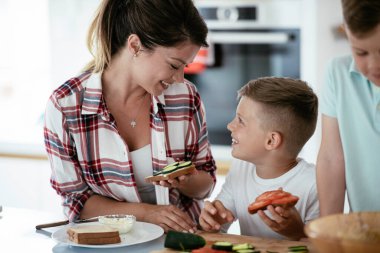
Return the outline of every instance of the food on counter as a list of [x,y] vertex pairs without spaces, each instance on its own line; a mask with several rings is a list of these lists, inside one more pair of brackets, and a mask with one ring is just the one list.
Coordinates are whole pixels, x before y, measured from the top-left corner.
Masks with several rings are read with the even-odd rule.
[[207,246],[197,249],[191,251],[191,253],[228,253],[228,251],[218,250],[213,249],[208,246]]
[[153,182],[157,181],[173,179],[182,175],[184,175],[192,173],[196,170],[194,165],[193,165],[191,161],[186,161],[182,162],[177,162],[170,164],[165,167],[160,171],[155,173],[151,176],[145,178],[145,181],[150,183]]
[[214,242],[210,247],[210,245],[197,249],[190,251],[193,253],[223,253],[227,252],[240,253],[260,253],[260,251],[259,250],[255,250],[255,247],[248,243],[231,244],[233,243],[226,241],[216,241],[218,242]]
[[164,247],[182,251],[189,250],[197,249],[205,246],[206,242],[204,238],[198,235],[190,233],[177,232],[177,231],[169,230],[165,239]]
[[128,215],[119,214],[115,215],[108,215],[100,216],[98,219],[99,223],[114,228],[118,230],[120,234],[124,234],[129,232],[133,227],[135,223],[136,219],[136,217],[132,215]]
[[255,201],[248,206],[248,211],[250,214],[254,214],[259,210],[264,210],[266,209],[268,205],[277,206],[281,206],[285,208],[293,207],[298,201],[300,199],[296,196],[295,196],[288,192],[284,191],[281,189],[277,190],[264,192],[264,193],[257,197]]
[[85,244],[96,245],[109,244],[120,243],[121,241],[119,233],[117,229],[109,227],[105,225],[84,225],[82,226],[75,226],[68,229],[67,232],[69,240],[79,244]]
[[308,250],[307,246],[302,245],[300,246],[292,246],[288,247],[288,251],[291,252],[306,253],[310,251]]
[[246,243],[241,243],[239,244],[234,244],[232,250],[235,251],[241,250],[252,249],[252,250],[256,248],[251,245],[252,244]]
[[224,242],[218,241],[220,242],[215,242],[212,246],[211,248],[217,250],[221,250],[228,251],[228,252],[232,251],[233,247],[233,244],[229,242]]

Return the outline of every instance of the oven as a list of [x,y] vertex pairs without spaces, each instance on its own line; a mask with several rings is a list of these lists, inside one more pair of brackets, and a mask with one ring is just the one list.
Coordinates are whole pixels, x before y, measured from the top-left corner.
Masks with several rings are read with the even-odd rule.
[[208,39],[210,46],[207,50],[207,56],[204,61],[205,68],[185,75],[187,79],[195,83],[201,95],[205,105],[210,143],[216,145],[231,145],[231,138],[226,126],[234,117],[237,104],[236,94],[239,89],[250,80],[266,76],[282,76],[296,78],[300,78],[300,35],[301,19],[299,14],[302,10],[301,5],[301,0],[239,0],[235,1],[219,0],[199,0],[194,2],[205,20],[209,30]]

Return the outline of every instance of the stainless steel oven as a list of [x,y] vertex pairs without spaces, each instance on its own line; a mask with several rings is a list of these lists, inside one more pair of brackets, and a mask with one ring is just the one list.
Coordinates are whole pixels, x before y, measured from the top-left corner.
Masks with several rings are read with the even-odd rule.
[[208,25],[209,31],[209,41],[211,46],[208,50],[207,65],[205,71],[195,74],[189,74],[185,77],[194,82],[197,86],[205,104],[210,143],[220,145],[230,145],[231,139],[229,132],[226,128],[227,123],[233,119],[237,103],[236,97],[237,91],[240,87],[252,79],[265,76],[282,76],[300,78],[300,34],[301,20],[299,16],[301,9],[301,0],[242,0],[238,1],[224,0],[199,0],[195,2],[198,9]]

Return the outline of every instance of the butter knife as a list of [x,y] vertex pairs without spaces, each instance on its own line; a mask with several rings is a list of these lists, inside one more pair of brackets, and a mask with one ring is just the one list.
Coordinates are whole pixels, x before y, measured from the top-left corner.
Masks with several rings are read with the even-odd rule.
[[[64,220],[66,221],[61,221],[36,225],[36,230],[40,230],[44,228],[46,228],[60,226],[69,224],[71,222],[68,220]],[[94,222],[98,221],[98,217],[93,217],[95,218],[83,219],[77,220],[71,223],[81,223]]]

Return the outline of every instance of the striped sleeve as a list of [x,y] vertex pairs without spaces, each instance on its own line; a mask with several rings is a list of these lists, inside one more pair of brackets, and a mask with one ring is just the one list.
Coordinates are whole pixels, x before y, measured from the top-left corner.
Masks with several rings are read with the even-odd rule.
[[53,188],[62,198],[65,215],[72,221],[78,218],[86,200],[93,194],[82,177],[81,170],[76,157],[76,152],[75,145],[68,131],[66,119],[58,100],[53,94],[48,101],[45,113],[44,134],[45,147],[51,164],[52,172],[50,182]]

